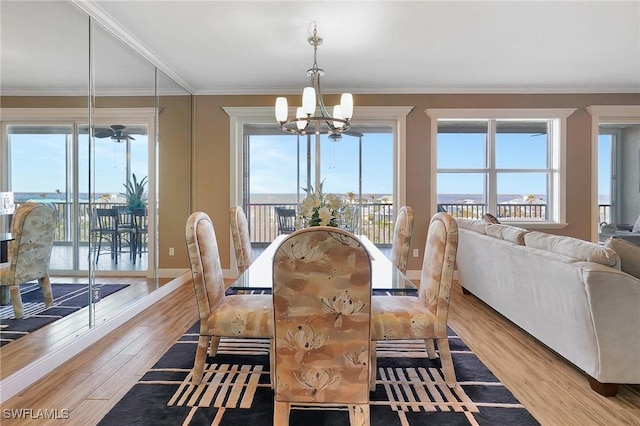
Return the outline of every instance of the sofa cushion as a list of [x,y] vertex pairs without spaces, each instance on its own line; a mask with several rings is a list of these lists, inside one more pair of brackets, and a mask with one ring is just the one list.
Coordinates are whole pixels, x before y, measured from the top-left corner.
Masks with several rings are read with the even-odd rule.
[[487,235],[497,238],[512,242],[519,245],[524,245],[524,235],[530,231],[526,229],[502,224],[487,224],[485,229]]
[[547,234],[542,232],[532,231],[524,235],[525,246],[536,248],[572,257],[578,260],[583,261],[595,262],[620,269],[620,258],[614,250],[606,247],[599,246],[598,244],[571,237]]
[[458,227],[475,231],[482,234],[486,234],[485,227],[486,229],[487,224],[485,221],[481,220],[468,219],[458,218],[456,220]]
[[613,249],[619,256],[621,260],[621,270],[626,273],[640,279],[640,247],[623,239],[615,237],[611,237],[605,241],[604,246]]

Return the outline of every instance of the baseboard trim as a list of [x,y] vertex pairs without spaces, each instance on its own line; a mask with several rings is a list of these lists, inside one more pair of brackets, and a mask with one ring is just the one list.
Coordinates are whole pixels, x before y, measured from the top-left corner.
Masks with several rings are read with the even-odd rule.
[[191,279],[191,273],[187,271],[179,275],[173,280],[157,289],[113,318],[89,330],[65,346],[47,354],[0,381],[0,403],[3,403],[81,352],[87,349],[96,342],[163,298]]

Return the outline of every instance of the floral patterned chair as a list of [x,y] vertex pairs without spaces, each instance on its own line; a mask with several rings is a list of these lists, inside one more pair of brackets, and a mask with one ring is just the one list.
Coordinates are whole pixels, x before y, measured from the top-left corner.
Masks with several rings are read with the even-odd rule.
[[239,274],[243,272],[250,266],[253,261],[253,256],[249,228],[247,220],[242,207],[237,206],[230,209],[230,226],[234,247],[237,267]]
[[[372,302],[372,341],[387,340],[420,339],[425,341],[430,359],[436,356],[429,347],[434,339],[437,344],[446,384],[452,388],[456,386],[455,371],[447,337],[447,319],[453,275],[458,243],[458,231],[455,219],[447,213],[440,212],[435,214],[430,221],[426,243],[421,277],[417,296],[375,296]],[[375,344],[372,344],[372,371],[376,372]],[[375,389],[374,375],[372,372],[371,391]]]
[[0,267],[0,285],[9,287],[15,318],[20,319],[24,317],[23,307],[19,285],[37,279],[43,291],[45,306],[51,306],[53,302],[52,292],[49,275],[49,267],[55,232],[57,217],[56,210],[50,205],[38,203],[25,203],[16,209],[12,220],[11,231],[15,239],[9,245],[9,261]]
[[391,262],[404,274],[406,271],[408,261],[413,228],[414,220],[412,208],[408,206],[403,206],[399,211],[396,219],[393,236],[390,257]]
[[195,212],[188,217],[185,230],[188,253],[200,319],[200,330],[192,377],[193,383],[199,383],[202,379],[207,351],[213,357],[217,352],[220,337],[273,338],[273,312],[271,295],[225,295],[225,288],[218,247],[213,225],[208,215],[202,212]]
[[273,258],[273,287],[275,368],[274,425],[288,425],[291,405],[316,406],[347,405],[351,425],[369,425],[369,384],[371,281],[371,262],[369,254],[352,233],[333,227],[318,226],[299,230],[287,237],[278,248]]

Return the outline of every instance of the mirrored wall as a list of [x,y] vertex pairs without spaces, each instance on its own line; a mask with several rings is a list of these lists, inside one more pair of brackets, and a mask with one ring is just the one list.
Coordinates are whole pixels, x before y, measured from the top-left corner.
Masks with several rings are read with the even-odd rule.
[[[55,210],[57,219],[50,269],[55,311],[45,304],[38,280],[20,287],[26,316],[16,319],[6,285],[2,285],[2,343],[0,357],[2,379],[38,359],[41,354],[61,349],[97,325],[103,324],[168,281],[159,279],[158,232],[162,183],[159,160],[176,145],[183,147],[191,143],[191,94],[134,49],[71,2],[65,1],[1,2],[1,26],[0,121],[2,133],[0,143],[0,192],[11,192],[16,209],[29,202],[44,204]],[[171,211],[181,217],[188,217],[190,206],[188,189],[186,201],[172,204]]]

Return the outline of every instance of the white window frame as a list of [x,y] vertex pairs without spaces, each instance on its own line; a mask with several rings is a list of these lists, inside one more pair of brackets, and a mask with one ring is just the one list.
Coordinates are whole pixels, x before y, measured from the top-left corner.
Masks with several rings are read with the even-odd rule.
[[[354,122],[367,121],[385,121],[394,123],[394,146],[393,171],[394,205],[402,206],[406,203],[406,117],[412,110],[413,106],[394,106],[384,107],[362,106],[354,108]],[[242,204],[243,152],[243,125],[248,124],[275,124],[274,107],[223,107],[223,109],[230,117],[230,207]],[[292,109],[288,115],[295,114]]]
[[[551,149],[549,153],[550,177],[548,219],[543,221],[531,221],[515,220],[508,223],[532,229],[560,229],[567,226],[566,219],[566,120],[576,109],[571,108],[549,109],[426,109],[425,113],[431,118],[430,132],[431,140],[430,152],[431,156],[430,208],[433,215],[437,210],[437,148],[438,120],[523,120],[532,119],[552,121],[551,142]],[[488,196],[496,198],[493,189],[488,189]]]

